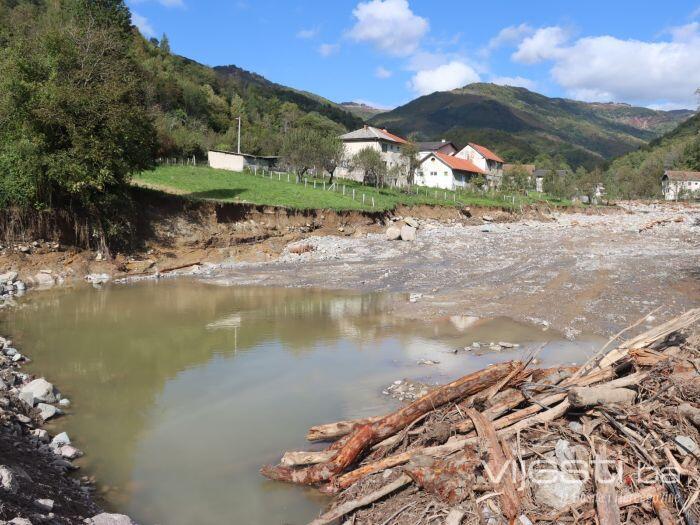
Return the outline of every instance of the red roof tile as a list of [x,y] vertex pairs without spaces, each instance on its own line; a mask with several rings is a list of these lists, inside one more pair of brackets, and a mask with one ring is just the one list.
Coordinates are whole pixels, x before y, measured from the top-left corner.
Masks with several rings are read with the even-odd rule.
[[442,153],[436,152],[434,155],[437,157],[451,168],[455,170],[470,172],[473,173],[484,174],[486,173],[471,162],[471,161],[453,156],[447,155]]
[[469,143],[470,146],[476,150],[483,156],[488,159],[491,160],[502,163],[504,162],[502,159],[486,147],[473,143]]
[[666,176],[671,180],[676,181],[700,181],[700,172],[694,171],[680,171],[666,170],[664,174]]
[[391,140],[401,143],[406,143],[408,142],[404,139],[387,131],[386,129],[380,129],[379,131],[384,134]]

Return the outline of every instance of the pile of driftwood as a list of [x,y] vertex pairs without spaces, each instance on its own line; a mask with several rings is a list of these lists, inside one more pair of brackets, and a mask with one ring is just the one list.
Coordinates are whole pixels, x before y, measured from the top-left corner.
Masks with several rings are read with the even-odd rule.
[[265,466],[260,472],[270,479],[314,486],[336,496],[330,510],[313,521],[313,525],[336,523],[388,525],[429,523],[450,525],[465,524],[597,523],[601,524],[700,524],[697,504],[700,490],[700,338],[690,329],[700,318],[700,309],[695,309],[620,344],[621,336],[643,320],[612,338],[604,348],[581,367],[531,368],[530,359],[497,364],[430,391],[427,395],[386,416],[325,424],[309,429],[308,440],[333,442],[322,452],[287,452],[278,466]]

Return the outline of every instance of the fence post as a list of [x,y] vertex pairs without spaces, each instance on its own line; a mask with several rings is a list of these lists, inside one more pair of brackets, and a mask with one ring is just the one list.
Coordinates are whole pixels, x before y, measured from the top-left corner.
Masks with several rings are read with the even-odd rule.
[[352,199],[355,200],[355,190],[353,187],[352,194]]
[[434,199],[437,200],[437,190],[435,190],[434,195]]
[[362,204],[365,205],[365,195],[366,194],[362,193]]
[[316,189],[316,181],[314,178],[313,184],[313,188]]
[[346,187],[344,183],[343,187],[343,191],[342,189],[343,195],[344,196],[346,192]]
[[305,188],[307,187],[308,179],[306,178],[304,178],[304,182]]
[[323,189],[325,192],[326,188],[326,183],[324,179],[323,184]]
[[444,200],[447,200],[447,193],[445,190],[444,195]]
[[287,182],[290,182],[290,175],[291,174],[287,173]]
[[373,198],[372,196],[372,208],[376,207],[375,206],[374,196]]

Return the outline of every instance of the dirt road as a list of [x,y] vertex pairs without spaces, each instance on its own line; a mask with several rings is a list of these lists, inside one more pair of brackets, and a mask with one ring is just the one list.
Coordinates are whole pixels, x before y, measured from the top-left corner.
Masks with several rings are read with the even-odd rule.
[[[401,292],[415,295],[398,308],[398,314],[418,318],[429,318],[446,315],[505,316],[537,323],[548,324],[573,338],[583,330],[604,334],[613,333],[660,306],[659,316],[700,305],[700,206],[690,207],[670,205],[629,205],[624,213],[602,215],[555,214],[550,222],[524,220],[513,223],[485,223],[481,225],[447,224],[422,220],[416,242],[387,241],[382,234],[353,237],[319,236],[295,243],[307,244],[310,251],[298,254],[287,248],[278,261],[267,263],[228,263],[206,274],[214,283],[225,285],[255,284]],[[647,224],[669,220],[640,232]]]

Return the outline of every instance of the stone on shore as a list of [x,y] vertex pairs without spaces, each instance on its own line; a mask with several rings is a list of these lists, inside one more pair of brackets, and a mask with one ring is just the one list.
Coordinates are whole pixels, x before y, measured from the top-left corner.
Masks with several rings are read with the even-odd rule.
[[58,448],[58,453],[64,458],[69,460],[73,460],[79,457],[83,456],[83,452],[75,447],[71,445],[65,445]]
[[101,513],[97,515],[92,518],[89,518],[84,521],[87,525],[137,525],[128,516],[120,514]]
[[34,394],[31,392],[20,392],[18,395],[19,400],[26,404],[27,406],[32,407],[33,407],[35,402],[34,399]]
[[34,398],[34,402],[53,403],[57,401],[53,385],[43,378],[38,378],[23,386],[20,390],[21,393],[28,392],[32,393]]
[[403,225],[400,231],[401,239],[405,241],[415,241],[416,237],[416,229],[408,225]]
[[51,287],[55,285],[55,280],[54,276],[49,273],[43,271],[39,271],[34,277],[34,281],[37,286],[42,287]]
[[16,493],[19,487],[19,483],[13,471],[8,467],[4,465],[0,465],[0,488],[12,494]]
[[54,406],[49,404],[43,403],[37,403],[37,407],[40,411],[40,417],[45,421],[53,417],[58,414],[58,409]]
[[409,217],[407,217],[403,219],[406,224],[416,229],[419,227],[418,221],[416,219]]
[[34,501],[34,506],[38,509],[44,512],[52,512],[54,505],[54,500],[50,499],[38,499]]
[[395,226],[390,226],[386,231],[385,236],[386,234],[386,239],[390,241],[399,240],[401,237],[401,229]]
[[5,283],[12,283],[16,280],[18,276],[18,272],[14,271],[9,271],[2,274],[0,274],[0,283],[4,284]]
[[71,444],[71,440],[66,432],[62,432],[54,437],[51,442],[51,446],[57,448],[62,446]]

